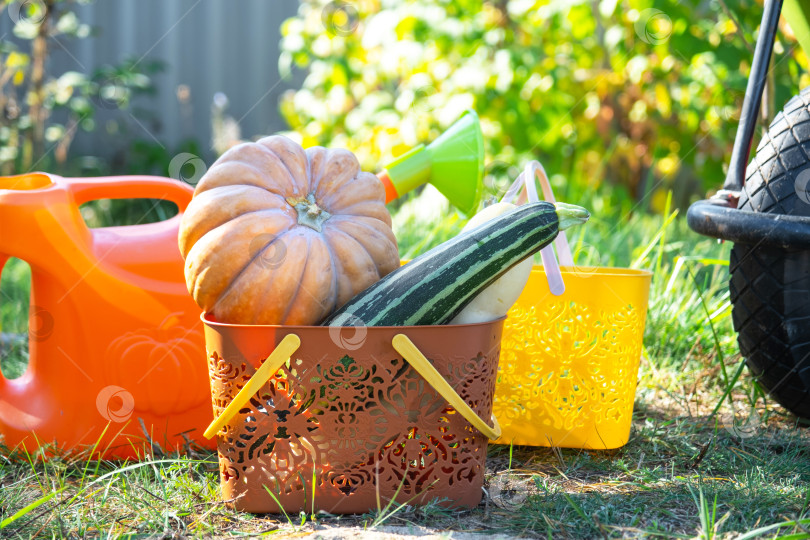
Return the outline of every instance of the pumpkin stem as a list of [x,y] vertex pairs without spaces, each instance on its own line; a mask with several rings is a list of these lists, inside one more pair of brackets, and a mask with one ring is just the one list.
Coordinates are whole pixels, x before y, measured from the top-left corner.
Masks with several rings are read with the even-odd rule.
[[331,217],[331,214],[319,207],[315,200],[314,194],[311,193],[304,198],[295,198],[291,197],[286,199],[287,203],[295,208],[298,213],[298,224],[307,226],[321,233],[323,223]]

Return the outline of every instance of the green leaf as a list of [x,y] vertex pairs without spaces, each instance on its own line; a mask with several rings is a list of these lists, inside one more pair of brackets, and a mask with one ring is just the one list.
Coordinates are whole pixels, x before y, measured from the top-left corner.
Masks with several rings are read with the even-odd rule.
[[26,515],[40,506],[46,503],[66,489],[63,487],[44,496],[36,500],[18,511],[9,517],[1,521],[0,522],[0,529],[5,528]]

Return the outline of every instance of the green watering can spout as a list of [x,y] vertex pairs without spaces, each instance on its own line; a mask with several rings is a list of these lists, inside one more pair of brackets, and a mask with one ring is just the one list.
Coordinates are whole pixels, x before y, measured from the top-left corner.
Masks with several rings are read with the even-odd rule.
[[378,176],[386,187],[386,203],[408,192],[425,183],[431,183],[455,206],[467,215],[474,215],[479,205],[483,187],[482,182],[484,163],[483,137],[477,113],[470,109],[435,140],[427,146],[419,145],[390,163]]

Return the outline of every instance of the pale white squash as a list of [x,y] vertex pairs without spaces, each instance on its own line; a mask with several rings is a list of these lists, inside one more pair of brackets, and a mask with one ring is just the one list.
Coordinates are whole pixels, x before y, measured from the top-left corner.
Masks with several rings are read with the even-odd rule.
[[[505,316],[522,292],[529,278],[533,263],[533,258],[529,257],[512,268],[480,293],[452,320],[449,324],[467,324],[491,321]],[[498,216],[508,212],[516,207],[514,204],[501,202],[488,206],[472,217],[462,231],[467,231],[481,225]]]

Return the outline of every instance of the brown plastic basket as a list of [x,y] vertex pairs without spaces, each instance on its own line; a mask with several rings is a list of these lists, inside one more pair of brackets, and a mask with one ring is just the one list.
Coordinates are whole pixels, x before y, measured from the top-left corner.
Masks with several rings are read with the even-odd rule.
[[220,324],[203,316],[215,420],[206,435],[217,434],[223,500],[238,510],[261,513],[326,511],[330,513],[365,513],[391,502],[419,505],[435,500],[446,506],[471,508],[481,501],[488,438],[498,438],[500,427],[491,428],[480,418],[491,418],[503,320],[471,325],[390,327],[296,327]]

